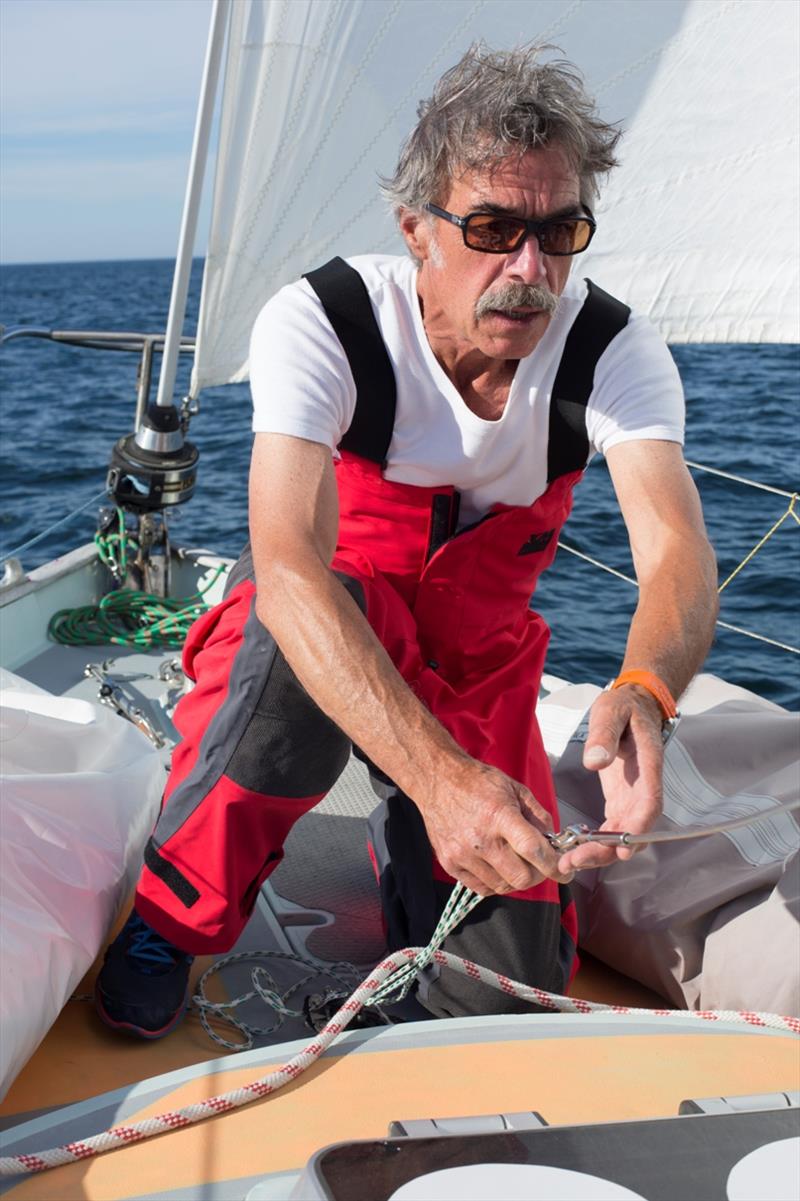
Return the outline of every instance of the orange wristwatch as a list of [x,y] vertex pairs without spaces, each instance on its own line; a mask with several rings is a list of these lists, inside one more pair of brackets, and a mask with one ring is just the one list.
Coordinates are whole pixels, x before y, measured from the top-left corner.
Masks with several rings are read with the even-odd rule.
[[654,673],[641,669],[633,669],[622,672],[609,686],[609,690],[614,690],[625,685],[637,685],[648,691],[658,702],[665,720],[669,721],[677,717],[677,707],[670,691],[664,682]]

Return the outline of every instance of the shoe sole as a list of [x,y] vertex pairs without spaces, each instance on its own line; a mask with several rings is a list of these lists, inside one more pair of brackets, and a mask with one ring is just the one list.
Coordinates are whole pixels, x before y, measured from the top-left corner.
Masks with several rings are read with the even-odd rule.
[[147,1040],[157,1040],[166,1036],[180,1024],[188,1011],[187,1005],[189,990],[188,984],[182,1007],[176,1013],[164,1026],[155,1030],[149,1030],[133,1023],[120,1021],[112,1018],[107,1012],[102,1001],[102,994],[96,984],[94,994],[95,1009],[102,1022],[112,1030],[132,1036]]

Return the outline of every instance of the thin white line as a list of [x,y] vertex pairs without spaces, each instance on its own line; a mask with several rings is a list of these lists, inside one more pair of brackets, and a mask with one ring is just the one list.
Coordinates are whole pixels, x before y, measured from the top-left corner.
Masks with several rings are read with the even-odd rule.
[[737,482],[762,490],[777,494],[791,499],[798,494],[751,480],[747,478],[726,472],[719,469],[712,468],[689,460],[685,460],[687,466]]
[[[718,619],[716,624],[724,629],[735,632],[795,654],[800,654],[800,648],[779,641]],[[638,588],[638,582],[631,577],[572,547],[559,540],[558,547]]]

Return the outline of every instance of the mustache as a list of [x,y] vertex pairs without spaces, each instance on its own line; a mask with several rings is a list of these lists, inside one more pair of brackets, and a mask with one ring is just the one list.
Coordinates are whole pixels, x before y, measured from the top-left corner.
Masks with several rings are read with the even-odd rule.
[[554,314],[560,298],[545,285],[530,285],[510,282],[494,290],[487,290],[477,301],[475,307],[475,315],[478,320],[491,311],[505,312],[519,308],[534,308],[542,310],[549,315]]

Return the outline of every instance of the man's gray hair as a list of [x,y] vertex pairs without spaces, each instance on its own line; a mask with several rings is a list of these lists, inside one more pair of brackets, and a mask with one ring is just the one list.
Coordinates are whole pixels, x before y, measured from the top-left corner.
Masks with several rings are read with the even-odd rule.
[[440,78],[430,99],[419,103],[417,124],[403,145],[395,175],[382,181],[382,190],[398,214],[401,209],[422,210],[427,203],[444,203],[453,180],[464,170],[484,170],[509,157],[554,144],[562,148],[580,179],[582,200],[593,200],[598,194],[598,178],[616,166],[614,151],[621,134],[619,129],[601,120],[576,68],[564,60],[541,61],[543,53],[556,49],[550,45],[536,44],[509,51],[491,51],[483,42],[472,45],[459,62]]

